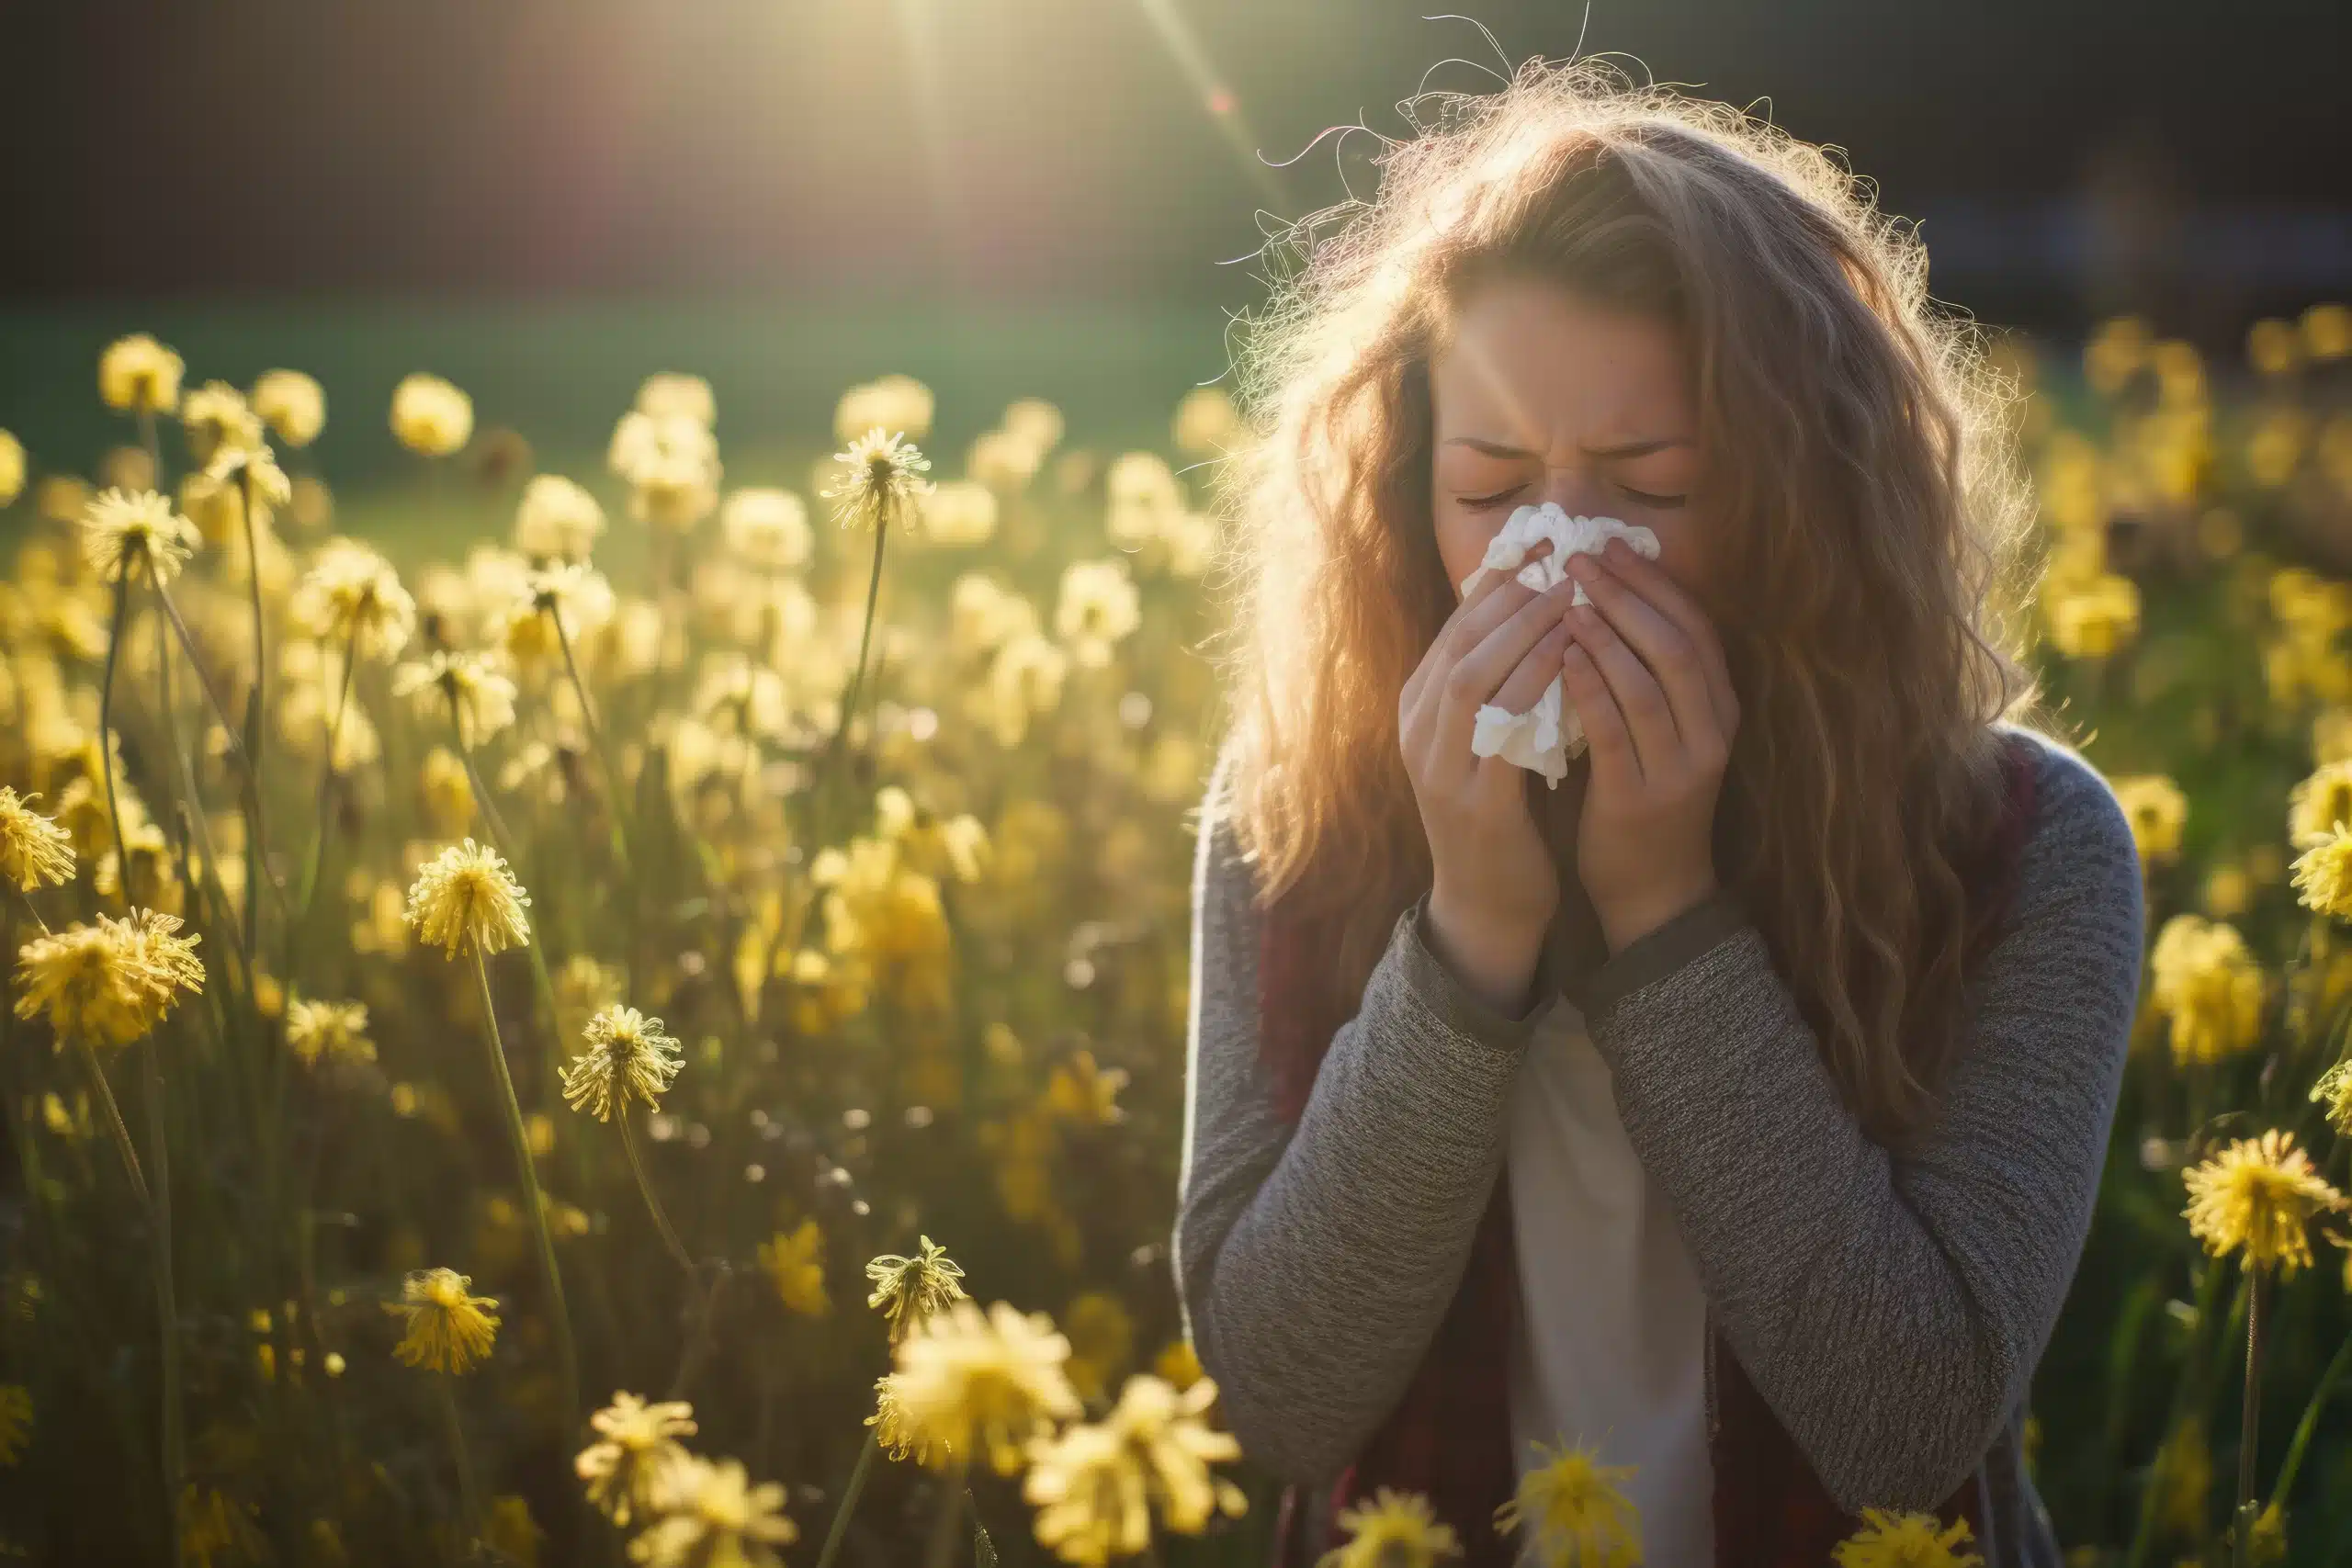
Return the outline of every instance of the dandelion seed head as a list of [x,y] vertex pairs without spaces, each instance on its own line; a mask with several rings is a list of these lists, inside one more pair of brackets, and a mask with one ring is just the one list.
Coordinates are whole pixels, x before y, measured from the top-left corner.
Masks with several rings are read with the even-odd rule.
[[169,413],[178,406],[184,365],[180,356],[147,333],[136,333],[115,341],[101,354],[98,378],[101,398],[109,408],[127,412]]
[[877,426],[851,442],[847,448],[834,457],[843,472],[821,493],[833,502],[836,520],[844,526],[876,528],[888,517],[904,526],[917,521],[916,503],[931,492],[931,483],[920,476],[931,468],[930,460],[899,434],[888,434]]
[[446,379],[424,373],[413,373],[402,379],[394,389],[389,423],[398,441],[427,458],[447,457],[464,446],[473,430],[473,411],[469,396]]
[[253,387],[251,406],[288,447],[299,449],[307,446],[322,432],[325,418],[324,393],[318,380],[303,372],[283,368],[265,371]]
[[403,665],[394,673],[394,694],[419,698],[424,705],[440,708],[453,715],[463,744],[470,749],[508,727],[515,719],[515,683],[478,654],[435,650],[424,660]]
[[356,646],[362,658],[390,659],[405,647],[415,626],[416,605],[389,562],[374,549],[355,540],[336,539],[322,548],[288,603],[288,613],[295,625],[314,638],[335,648]]
[[320,1001],[297,998],[286,1005],[284,1026],[288,1046],[306,1066],[315,1067],[321,1061],[333,1060],[352,1063],[374,1062],[377,1049],[368,1036],[368,1010],[366,1004],[353,1001]]
[[593,494],[573,480],[559,475],[539,474],[526,483],[517,506],[514,535],[514,547],[526,556],[543,560],[585,561],[607,526],[603,508]]
[[89,502],[79,525],[84,560],[105,580],[112,581],[137,575],[141,570],[153,570],[157,582],[168,582],[203,541],[197,525],[177,513],[168,499],[152,491],[135,493],[110,488]]
[[530,929],[524,910],[531,901],[498,852],[469,838],[445,849],[422,869],[407,896],[406,919],[424,942],[442,946],[447,955],[454,958],[462,944],[487,956],[529,942]]

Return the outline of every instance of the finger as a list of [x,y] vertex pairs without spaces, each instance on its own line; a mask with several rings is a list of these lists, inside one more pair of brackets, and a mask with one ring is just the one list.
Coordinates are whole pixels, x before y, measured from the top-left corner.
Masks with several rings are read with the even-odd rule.
[[1642,596],[1690,637],[1695,647],[1712,694],[1719,728],[1726,742],[1737,728],[1739,705],[1720,634],[1703,607],[1657,563],[1647,558],[1619,538],[1609,541],[1600,555],[1604,563],[1641,592]]
[[1684,749],[1667,694],[1633,649],[1611,626],[1595,604],[1577,606],[1568,616],[1572,642],[1586,653],[1608,688],[1627,731],[1643,777],[1665,776],[1680,764]]
[[1492,704],[1516,715],[1527,712],[1541,700],[1546,688],[1560,673],[1561,660],[1572,638],[1565,621],[1547,631],[1509,675],[1489,700]]
[[1642,784],[1641,772],[1631,734],[1616,700],[1588,649],[1573,639],[1563,656],[1562,675],[1565,700],[1576,709],[1587,738],[1590,776],[1587,788],[1598,787],[1615,799],[1630,799]]
[[1588,556],[1574,565],[1605,623],[1631,648],[1664,692],[1684,756],[1715,758],[1726,749],[1713,694],[1698,651],[1689,636],[1603,560]]
[[1453,666],[1442,682],[1432,739],[1444,755],[1459,758],[1465,766],[1473,760],[1469,749],[1476,710],[1493,701],[1505,681],[1566,612],[1573,586],[1566,581],[1532,599]]
[[[1433,713],[1435,704],[1430,703],[1430,688],[1442,681],[1442,675],[1505,619],[1536,597],[1536,592],[1517,581],[1515,571],[1491,571],[1450,612],[1400,694],[1400,712],[1409,713],[1427,705]],[[1548,551],[1549,541],[1542,541],[1541,549]]]

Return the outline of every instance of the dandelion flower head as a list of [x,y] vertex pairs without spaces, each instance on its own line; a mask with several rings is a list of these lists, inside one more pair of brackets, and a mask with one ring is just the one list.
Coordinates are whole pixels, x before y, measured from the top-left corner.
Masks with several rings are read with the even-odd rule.
[[262,420],[251,408],[243,393],[226,382],[213,379],[184,398],[179,410],[190,451],[198,465],[207,465],[221,448],[256,445],[264,438]]
[[2172,1055],[2181,1065],[2217,1061],[2254,1046],[2260,1037],[2267,986],[2261,966],[2234,927],[2185,911],[2167,919],[2153,945],[2148,960],[2152,1003],[2168,1021]]
[[867,1262],[865,1273],[875,1287],[866,1304],[884,1313],[894,1343],[902,1338],[910,1329],[965,1296],[960,1281],[965,1271],[936,1244],[923,1235],[913,1256],[880,1255]]
[[1526,1530],[1522,1544],[1532,1544],[1537,1561],[1547,1568],[1629,1568],[1642,1561],[1638,1511],[1619,1486],[1634,1475],[1634,1466],[1601,1466],[1590,1449],[1533,1444],[1540,1461],[1521,1478],[1514,1498],[1496,1510],[1496,1526],[1504,1530]]
[[194,951],[199,937],[177,935],[181,921],[174,915],[135,908],[123,919],[100,916],[95,924],[75,926],[32,941],[20,949],[16,1014],[28,1020],[45,1014],[61,1044],[69,1039],[97,1044],[124,1045],[147,1034],[165,1017],[182,992],[201,992],[205,972]]
[[582,1034],[588,1048],[561,1070],[562,1091],[569,1105],[607,1122],[616,1111],[625,1115],[632,1098],[654,1109],[683,1065],[679,1041],[662,1032],[662,1020],[645,1016],[633,1007],[608,1006],[594,1013]]
[[0,874],[28,894],[45,883],[60,884],[72,878],[75,863],[71,835],[50,818],[32,809],[32,796],[20,797],[13,787],[0,786]]
[[1962,1518],[1945,1528],[1934,1516],[1918,1513],[1895,1514],[1874,1508],[1863,1509],[1863,1529],[1834,1548],[1835,1568],[1983,1568],[1984,1559],[1978,1553],[1958,1550],[1973,1543],[1973,1528]]
[[1070,1347],[1044,1314],[1022,1314],[1004,1302],[994,1303],[987,1314],[967,1299],[925,1320],[899,1342],[892,1387],[900,1430],[914,1443],[957,1456],[986,1457],[1001,1475],[1018,1472],[1026,1446],[1082,1412],[1064,1369]]
[[896,518],[902,526],[915,519],[915,504],[931,491],[930,482],[920,476],[931,468],[930,460],[899,434],[887,434],[877,426],[856,438],[833,459],[844,471],[821,493],[833,502],[835,517],[843,526],[879,527],[886,518]]
[[287,1004],[284,1024],[288,1046],[306,1066],[316,1066],[322,1059],[364,1064],[376,1060],[376,1047],[368,1036],[368,1010],[365,1003],[323,1001],[298,998]]
[[715,394],[708,381],[700,376],[677,372],[657,372],[642,382],[634,402],[636,411],[655,418],[678,417],[688,419],[707,427],[715,423],[716,412]]
[[514,539],[515,548],[526,556],[543,560],[585,561],[606,528],[602,506],[587,490],[567,477],[540,473],[526,484],[517,506]]
[[760,1244],[756,1256],[761,1268],[768,1274],[779,1298],[787,1309],[810,1318],[825,1315],[831,1309],[824,1271],[824,1238],[816,1218],[808,1217],[791,1233],[778,1232],[770,1241]]
[[354,646],[363,657],[390,659],[406,645],[415,625],[415,605],[391,565],[374,549],[355,540],[336,539],[324,547],[289,601],[288,611],[295,623],[311,637],[336,647]]
[[2184,1174],[2191,1201],[2184,1212],[2196,1236],[2215,1258],[2241,1248],[2248,1268],[2279,1267],[2288,1274],[2312,1262],[2306,1224],[2319,1212],[2342,1208],[2346,1200],[2312,1168],[2307,1152],[2294,1145],[2290,1132],[2272,1127],[2256,1137],[2238,1140]]
[[530,899],[496,851],[469,839],[445,849],[421,870],[408,895],[406,918],[425,942],[442,946],[447,955],[454,958],[461,945],[469,945],[487,956],[527,942],[531,931],[524,910]]
[[253,409],[289,447],[298,449],[308,446],[322,431],[325,418],[324,393],[318,380],[303,372],[283,368],[265,371],[254,385],[251,400]]
[[1139,1555],[1150,1543],[1151,1525],[1144,1472],[1134,1453],[1110,1426],[1080,1423],[1034,1447],[1023,1489],[1024,1498],[1037,1507],[1035,1529],[1037,1540],[1067,1562],[1099,1568],[1115,1560]]
[[772,1548],[795,1541],[799,1532],[783,1510],[785,1493],[780,1483],[751,1483],[742,1462],[729,1458],[713,1462],[689,1454],[670,1468],[663,1483],[661,1518],[629,1542],[630,1560],[645,1568],[776,1568],[782,1560]]
[[393,689],[396,695],[418,697],[429,704],[445,705],[453,715],[463,743],[470,748],[502,730],[514,720],[516,690],[514,682],[474,653],[435,650],[424,660],[401,666],[394,675]]
[[588,1500],[620,1527],[658,1508],[670,1469],[688,1456],[675,1439],[697,1431],[689,1403],[681,1402],[649,1403],[638,1394],[616,1391],[610,1405],[591,1415],[590,1423],[598,1438],[575,1456],[575,1471],[586,1485]]
[[2340,820],[2333,824],[2326,837],[2316,840],[2292,862],[2294,884],[2304,905],[2316,911],[2338,918],[2352,918],[2352,829]]
[[472,434],[473,412],[469,395],[444,378],[423,373],[412,373],[395,388],[389,422],[395,435],[404,446],[428,457],[447,457],[461,448]]
[[147,333],[137,333],[115,341],[101,355],[98,377],[101,397],[109,408],[129,412],[171,412],[178,406],[184,365],[180,356]]
[[1459,1540],[1452,1528],[1437,1521],[1428,1497],[1417,1493],[1401,1493],[1381,1486],[1372,1498],[1340,1512],[1335,1519],[1340,1529],[1351,1532],[1351,1540],[1319,1558],[1317,1568],[1430,1568],[1462,1552]]
[[132,492],[109,488],[89,502],[80,522],[83,558],[100,576],[110,581],[135,576],[142,567],[152,568],[159,583],[170,581],[203,539],[194,524],[177,513],[168,499],[153,491]]
[[469,1294],[470,1279],[444,1267],[410,1273],[403,1283],[401,1302],[387,1304],[387,1310],[405,1317],[404,1333],[394,1353],[404,1364],[458,1375],[469,1371],[490,1353],[501,1318],[492,1309],[496,1300]]

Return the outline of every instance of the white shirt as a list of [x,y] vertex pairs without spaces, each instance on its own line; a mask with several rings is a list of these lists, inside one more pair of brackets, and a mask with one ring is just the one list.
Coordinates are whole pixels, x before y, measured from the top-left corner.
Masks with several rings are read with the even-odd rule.
[[1589,1041],[1581,1013],[1563,998],[1539,1027],[1514,1087],[1507,1153],[1521,1306],[1510,1349],[1510,1418],[1519,1471],[1532,1465],[1532,1440],[1598,1446],[1599,1463],[1636,1467],[1623,1488],[1639,1510],[1647,1568],[1705,1568],[1713,1562],[1712,1468],[1707,1447],[1704,1378],[1705,1296],[1666,1198],[1630,1145],[1616,1109],[1609,1069]]

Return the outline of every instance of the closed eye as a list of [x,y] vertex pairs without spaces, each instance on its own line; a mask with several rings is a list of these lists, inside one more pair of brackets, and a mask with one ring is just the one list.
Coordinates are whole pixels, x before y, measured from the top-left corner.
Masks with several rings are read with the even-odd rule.
[[1658,509],[1674,509],[1683,507],[1688,500],[1687,495],[1660,495],[1645,492],[1627,487],[1621,487],[1627,497],[1638,503]]
[[1483,496],[1467,496],[1459,498],[1461,504],[1476,510],[1487,510],[1498,506],[1516,495],[1524,489],[1524,485],[1515,485],[1497,492]]

